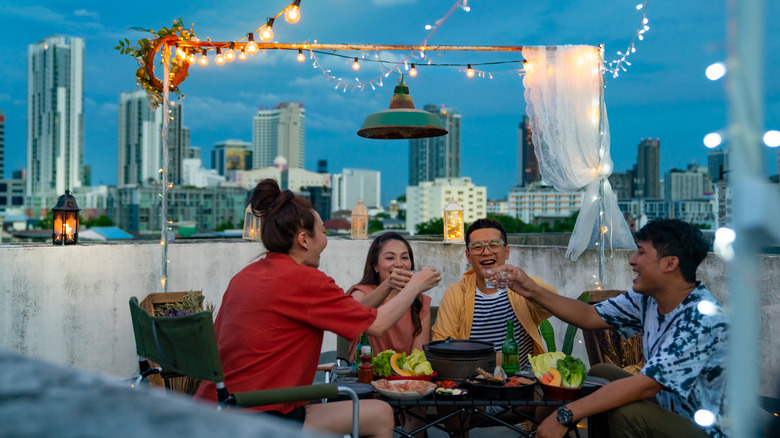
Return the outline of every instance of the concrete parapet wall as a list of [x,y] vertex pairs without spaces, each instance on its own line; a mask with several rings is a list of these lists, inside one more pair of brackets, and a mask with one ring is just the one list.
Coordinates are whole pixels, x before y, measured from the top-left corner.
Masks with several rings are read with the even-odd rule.
[[[0,246],[0,347],[32,357],[68,366],[129,378],[137,372],[134,342],[127,302],[132,295],[142,299],[149,293],[160,291],[161,247],[153,243],[123,243],[119,244],[86,244],[64,247],[46,245]],[[260,243],[224,240],[220,241],[178,241],[171,243],[168,253],[168,291],[202,290],[207,300],[219,306],[224,291],[231,277],[262,253]],[[562,295],[576,297],[583,291],[592,289],[598,272],[595,250],[587,250],[576,263],[564,258],[565,247],[512,245],[510,251],[510,263],[520,266],[556,287]],[[769,396],[777,386],[780,368],[780,255],[764,255],[759,258],[761,269],[761,329],[762,366],[761,388]],[[428,241],[412,241],[417,267],[434,266],[442,272],[442,285],[428,292],[436,306],[448,284],[456,282],[467,268],[464,244],[446,244]],[[321,258],[321,269],[345,289],[360,279],[370,241],[331,239]],[[726,265],[711,253],[699,269],[698,276],[727,308],[730,297]],[[604,289],[628,289],[633,275],[627,263],[632,251],[616,250],[608,254],[604,274]],[[565,325],[553,317],[558,346],[562,343]],[[323,344],[322,351],[335,350],[335,336],[328,334]],[[587,359],[583,345],[576,342],[574,355]]]

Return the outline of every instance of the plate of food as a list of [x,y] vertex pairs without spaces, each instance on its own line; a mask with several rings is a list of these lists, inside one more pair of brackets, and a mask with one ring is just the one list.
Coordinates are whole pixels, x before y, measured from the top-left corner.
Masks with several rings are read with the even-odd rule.
[[400,399],[416,399],[424,397],[432,393],[436,387],[436,384],[422,380],[393,380],[382,379],[376,380],[371,383],[381,395],[389,398]]
[[470,392],[466,389],[464,389],[457,387],[451,387],[447,388],[443,387],[437,387],[434,392],[435,396],[446,399],[453,399],[460,398],[465,396]]

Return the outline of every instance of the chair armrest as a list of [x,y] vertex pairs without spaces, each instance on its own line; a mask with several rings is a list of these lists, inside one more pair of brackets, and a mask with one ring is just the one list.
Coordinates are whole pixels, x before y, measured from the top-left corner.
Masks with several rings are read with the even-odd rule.
[[317,372],[318,371],[330,372],[335,364],[335,362],[330,362],[332,363],[328,363],[318,364],[317,368]]
[[292,402],[314,400],[329,398],[336,398],[338,395],[338,389],[336,384],[320,384],[314,385],[263,390],[234,393],[237,407],[250,407]]

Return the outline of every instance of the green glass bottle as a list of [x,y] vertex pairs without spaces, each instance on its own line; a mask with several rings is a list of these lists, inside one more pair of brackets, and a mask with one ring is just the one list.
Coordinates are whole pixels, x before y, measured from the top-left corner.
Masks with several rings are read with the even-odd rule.
[[514,375],[519,369],[518,345],[515,339],[514,332],[514,320],[507,320],[507,332],[505,341],[502,345],[502,368],[508,376]]
[[[358,344],[356,346],[353,361],[353,366],[355,374],[357,374],[359,366],[361,362],[360,355],[361,357],[361,351],[363,346],[370,346],[369,340],[367,335],[364,333],[360,335]],[[373,356],[373,351],[370,355]]]

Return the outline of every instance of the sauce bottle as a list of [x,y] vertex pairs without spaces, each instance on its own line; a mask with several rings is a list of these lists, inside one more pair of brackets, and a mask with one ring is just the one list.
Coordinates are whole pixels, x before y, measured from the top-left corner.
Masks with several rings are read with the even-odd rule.
[[369,384],[373,381],[374,373],[374,368],[372,362],[371,347],[366,345],[362,347],[361,351],[360,360],[360,364],[358,368],[358,383],[364,383]]
[[[352,363],[353,368],[356,375],[358,372],[358,368],[361,362],[360,357],[362,353],[363,346],[370,346],[369,340],[367,335],[364,333],[360,335],[358,343],[356,346],[354,354],[354,359]],[[368,353],[371,354],[371,352]]]

